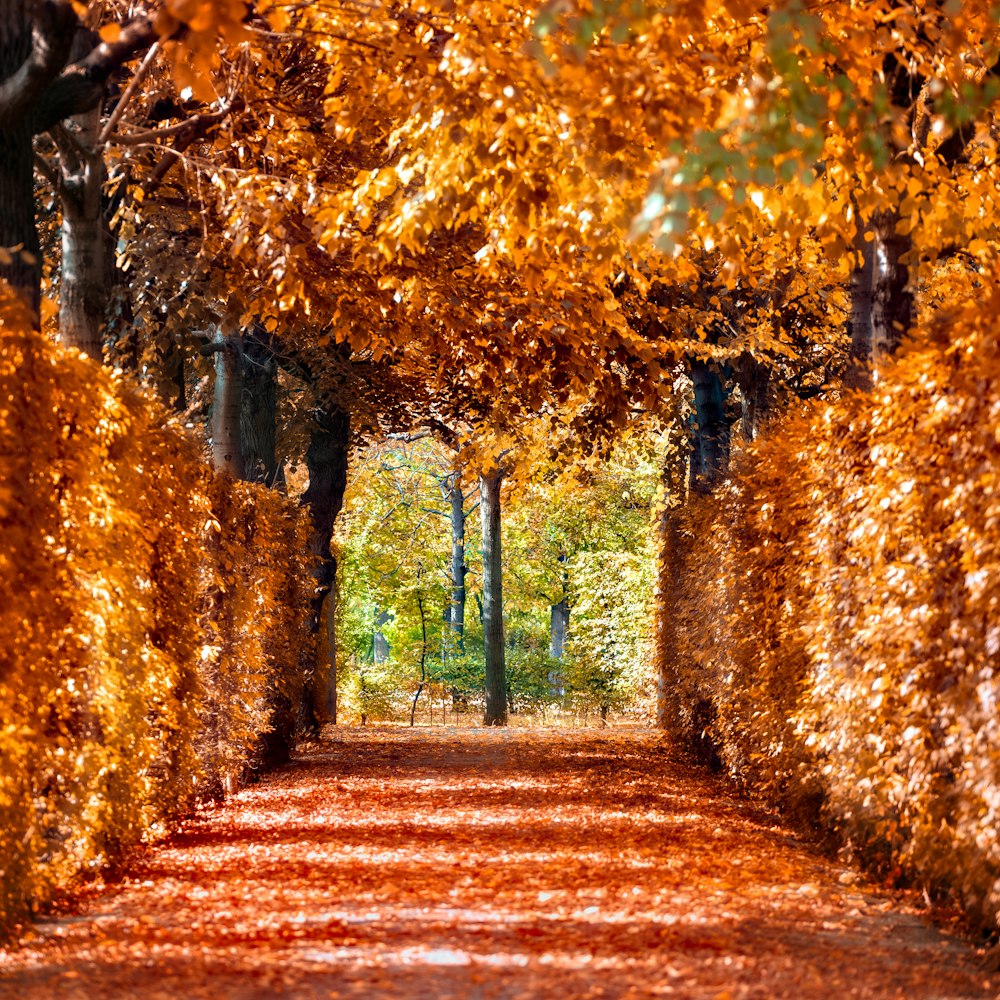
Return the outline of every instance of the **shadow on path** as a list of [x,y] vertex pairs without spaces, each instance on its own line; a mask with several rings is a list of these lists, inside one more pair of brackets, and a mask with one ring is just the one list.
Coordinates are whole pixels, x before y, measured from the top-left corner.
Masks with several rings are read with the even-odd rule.
[[287,767],[196,819],[146,858],[123,884],[90,892],[77,913],[43,923],[19,948],[0,953],[0,1000],[230,997],[242,1000],[345,997],[476,998],[602,997],[765,998],[846,997],[918,1000],[995,997],[1000,983],[978,973],[973,949],[929,926],[895,899],[865,886],[843,869],[810,853],[767,817],[727,795],[718,781],[688,766],[655,731],[334,729]]

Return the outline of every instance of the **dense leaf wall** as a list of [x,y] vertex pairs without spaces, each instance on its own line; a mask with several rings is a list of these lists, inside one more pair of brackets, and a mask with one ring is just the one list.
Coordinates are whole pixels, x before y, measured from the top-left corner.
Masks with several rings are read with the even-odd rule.
[[223,790],[261,753],[259,736],[270,728],[277,708],[286,727],[289,707],[296,703],[307,640],[303,528],[295,507],[271,491],[214,477],[191,440],[156,408],[82,355],[55,347],[33,332],[17,302],[0,289],[0,868],[0,930],[19,919],[75,874],[112,863],[129,847],[164,825],[201,792]]
[[676,720],[700,742],[708,741],[732,775],[773,800],[821,814],[849,846],[893,876],[905,875],[931,891],[954,893],[980,925],[996,928],[1000,912],[1000,731],[997,702],[1000,691],[1000,357],[994,318],[1000,310],[1000,294],[994,277],[977,306],[925,330],[886,373],[873,394],[815,406],[775,427],[721,494],[689,509],[667,540],[661,590],[675,614],[662,635],[663,672]]

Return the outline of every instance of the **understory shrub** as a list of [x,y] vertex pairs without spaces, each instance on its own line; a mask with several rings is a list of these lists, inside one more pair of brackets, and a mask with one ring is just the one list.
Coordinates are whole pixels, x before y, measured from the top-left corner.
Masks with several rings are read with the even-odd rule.
[[288,727],[288,705],[297,704],[307,649],[308,572],[298,554],[307,551],[302,520],[294,505],[266,489],[215,477],[188,434],[170,422],[166,414],[81,354],[54,346],[32,331],[29,318],[10,292],[0,289],[0,802],[0,932],[11,927],[78,874],[114,863],[131,846],[162,828],[199,794],[225,789],[262,753],[260,739],[275,723]]
[[871,395],[850,395],[834,404],[817,404],[778,424],[737,468],[733,481],[714,497],[693,501],[683,514],[668,513],[661,587],[663,676],[677,722],[692,738],[707,739],[725,767],[745,785],[775,802],[821,814],[850,848],[888,874],[958,898],[975,924],[995,930],[1000,920],[1000,677],[1000,348],[995,328],[1000,296],[995,278],[976,307],[924,330],[887,370]]

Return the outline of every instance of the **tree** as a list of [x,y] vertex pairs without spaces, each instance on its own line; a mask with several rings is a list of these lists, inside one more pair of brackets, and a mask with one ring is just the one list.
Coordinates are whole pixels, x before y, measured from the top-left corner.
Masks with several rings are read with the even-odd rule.
[[33,137],[52,129],[72,115],[85,115],[100,104],[106,82],[123,64],[149,48],[159,37],[183,34],[194,58],[191,64],[200,72],[212,62],[218,32],[233,41],[242,36],[242,3],[209,4],[199,13],[197,29],[189,24],[180,0],[169,0],[157,15],[143,12],[108,22],[100,38],[85,28],[70,0],[38,0],[28,3],[5,0],[0,8],[0,243],[5,250],[0,273],[38,313],[40,302],[41,258],[34,216],[34,170]]
[[480,508],[482,528],[483,582],[483,618],[485,665],[485,724],[489,726],[501,726],[507,723],[507,684],[505,660],[501,512],[501,494],[505,471],[502,467],[495,465],[480,472],[479,478]]

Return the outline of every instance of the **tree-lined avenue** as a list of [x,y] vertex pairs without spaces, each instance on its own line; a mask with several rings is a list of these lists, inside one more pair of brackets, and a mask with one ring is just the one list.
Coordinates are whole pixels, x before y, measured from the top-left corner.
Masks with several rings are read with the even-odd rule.
[[235,1000],[335,997],[472,997],[897,998],[918,999],[993,997],[1000,981],[984,976],[967,944],[933,928],[895,897],[866,886],[854,873],[805,847],[774,819],[728,794],[723,783],[693,765],[656,731],[383,727],[364,730],[340,728],[302,750],[292,764],[188,822],[174,838],[147,853],[120,884],[90,890],[79,908],[40,924],[22,949],[0,954],[0,998],[63,1000],[226,996]]

